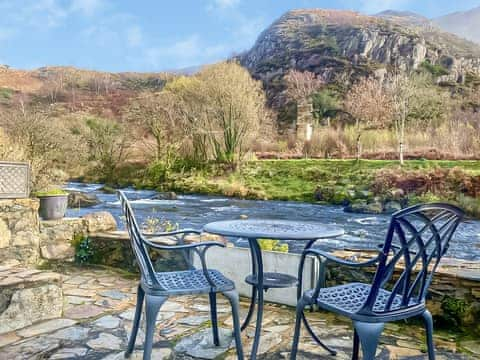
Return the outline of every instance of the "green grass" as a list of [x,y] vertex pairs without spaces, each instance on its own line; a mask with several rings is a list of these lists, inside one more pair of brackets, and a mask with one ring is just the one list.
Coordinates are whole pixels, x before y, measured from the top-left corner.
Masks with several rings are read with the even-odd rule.
[[[399,167],[398,161],[382,160],[362,160],[358,162],[354,160],[262,160],[245,163],[237,172],[221,175],[216,167],[212,165],[203,169],[173,176],[170,186],[177,191],[195,193],[220,194],[250,198],[307,201],[314,201],[314,191],[319,186],[339,186],[348,188],[367,189],[374,177],[376,170]],[[428,169],[437,167],[446,168],[458,167],[476,175],[480,175],[480,161],[441,161],[413,160],[405,162],[404,168],[409,170]]]
[[0,88],[0,100],[9,100],[12,96],[14,92],[12,89],[6,88]]

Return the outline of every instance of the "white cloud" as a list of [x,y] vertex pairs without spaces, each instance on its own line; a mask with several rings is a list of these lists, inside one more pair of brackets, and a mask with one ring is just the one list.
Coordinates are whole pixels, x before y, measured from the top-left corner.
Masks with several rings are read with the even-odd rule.
[[86,15],[88,16],[92,16],[93,15],[102,9],[106,6],[106,3],[102,0],[72,0],[71,7],[70,6],[71,11],[76,12],[76,11],[81,12]]
[[209,8],[212,9],[218,8],[223,9],[232,8],[237,6],[240,2],[240,0],[214,0],[209,4]]
[[208,45],[200,38],[198,34],[193,34],[174,43],[156,47],[151,47],[146,49],[144,55],[144,60],[151,66],[157,70],[168,70],[181,68],[215,62],[225,58],[228,56],[229,47],[223,44]]
[[359,6],[360,11],[368,14],[372,14],[380,12],[384,10],[393,9],[405,9],[409,3],[413,3],[413,0],[364,0],[356,1],[348,0],[343,2],[353,7]]
[[132,47],[136,47],[141,45],[143,41],[143,37],[141,28],[136,25],[134,25],[129,27],[126,31],[126,36],[127,44]]
[[21,7],[17,2],[5,0],[0,0],[0,11],[2,15],[0,22],[8,24],[13,27],[17,28],[22,27],[31,27],[39,29],[58,27],[67,23],[69,17],[79,14],[90,17],[95,15],[105,8],[108,0],[26,0],[22,2]]
[[13,30],[5,29],[0,29],[0,41],[2,41],[7,40],[13,36],[14,32]]

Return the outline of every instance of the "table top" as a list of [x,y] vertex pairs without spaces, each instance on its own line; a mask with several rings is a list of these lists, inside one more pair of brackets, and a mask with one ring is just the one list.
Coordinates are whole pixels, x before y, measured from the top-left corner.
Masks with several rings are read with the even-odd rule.
[[286,220],[248,219],[246,220],[231,220],[214,222],[207,224],[202,228],[204,232],[225,236],[236,237],[241,237],[251,239],[258,239],[295,240],[310,240],[335,237],[343,235],[344,231],[341,227],[313,222],[292,221]]

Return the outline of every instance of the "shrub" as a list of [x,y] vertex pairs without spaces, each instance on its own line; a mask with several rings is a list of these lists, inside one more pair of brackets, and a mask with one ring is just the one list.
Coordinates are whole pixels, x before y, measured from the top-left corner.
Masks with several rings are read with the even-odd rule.
[[386,193],[389,189],[396,188],[402,189],[407,194],[411,194],[419,196],[429,193],[449,199],[455,199],[458,193],[477,198],[480,194],[480,176],[468,173],[457,167],[452,168],[437,168],[417,170],[408,170],[400,168],[386,169],[379,170],[376,174],[372,187],[376,193]]
[[431,61],[426,60],[425,61],[421,63],[421,67],[434,76],[439,77],[439,76],[448,75],[449,73],[448,69],[447,69],[441,65],[437,64],[433,64],[429,62]]
[[279,240],[269,239],[260,239],[258,241],[261,249],[267,251],[272,251],[288,253],[289,249],[288,244],[281,244]]

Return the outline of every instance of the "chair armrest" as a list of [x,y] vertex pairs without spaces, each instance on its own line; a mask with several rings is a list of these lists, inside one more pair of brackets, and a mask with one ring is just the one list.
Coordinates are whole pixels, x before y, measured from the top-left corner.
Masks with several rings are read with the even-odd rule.
[[318,258],[324,258],[327,260],[325,261],[320,260],[319,278],[313,294],[314,299],[318,298],[320,290],[325,287],[326,281],[326,267],[329,261],[341,265],[355,268],[359,268],[373,265],[378,262],[380,257],[382,253],[381,253],[374,258],[364,262],[354,262],[342,259],[335,256],[327,252],[317,249],[308,249],[303,252],[302,257],[304,257],[310,254],[315,256]]
[[208,241],[210,242],[201,242],[189,244],[181,245],[161,245],[157,243],[144,239],[144,242],[149,246],[155,249],[162,250],[183,250],[196,248],[201,247],[206,247],[206,250],[207,249],[213,246],[225,247],[225,244],[218,242]]
[[200,235],[202,233],[200,230],[190,229],[180,229],[182,230],[177,230],[168,232],[152,233],[142,233],[143,236],[150,237],[156,237],[169,236],[183,234],[196,234]]
[[342,265],[352,267],[360,267],[369,266],[373,265],[379,261],[380,254],[374,258],[364,262],[354,262],[339,258],[327,252],[317,249],[306,249],[303,254],[306,255],[310,254],[327,259],[329,261]]

